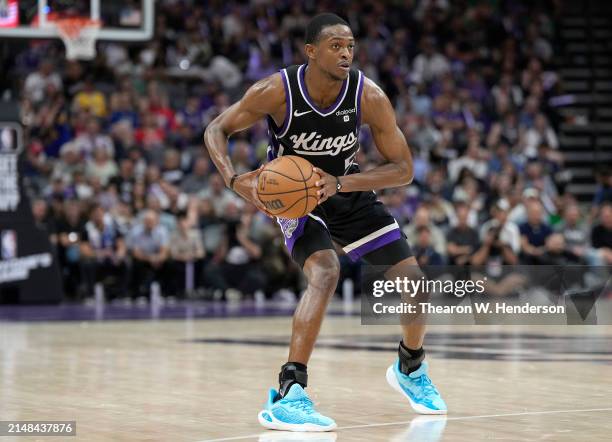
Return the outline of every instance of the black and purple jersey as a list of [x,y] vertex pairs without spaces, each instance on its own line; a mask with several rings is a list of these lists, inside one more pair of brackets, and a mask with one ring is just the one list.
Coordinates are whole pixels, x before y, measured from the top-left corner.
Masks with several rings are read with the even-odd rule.
[[[351,70],[343,83],[335,103],[325,109],[319,108],[309,96],[305,81],[306,65],[288,67],[281,71],[286,97],[286,114],[282,126],[278,127],[272,117],[268,116],[270,143],[268,150],[268,161],[283,155],[295,155],[305,158],[315,166],[334,176],[360,172],[355,157],[359,149],[358,139],[361,121],[360,101],[363,89],[364,75],[359,70]],[[378,199],[373,191],[335,194],[307,215],[298,219],[276,218],[283,232],[285,243],[295,261],[302,266],[309,255],[319,250],[334,248],[332,241],[341,246],[344,252],[354,261],[362,258],[371,264],[390,265],[403,260],[412,254],[398,223]]]
[[268,150],[268,161],[283,155],[295,155],[305,158],[315,166],[334,176],[345,175],[354,163],[355,156],[359,148],[358,138],[361,119],[360,104],[364,78],[362,72],[352,69],[343,83],[335,103],[324,109],[319,108],[310,97],[305,82],[306,65],[294,65],[280,71],[286,95],[286,109],[284,122],[281,127],[277,126],[272,117],[268,116],[270,143]]

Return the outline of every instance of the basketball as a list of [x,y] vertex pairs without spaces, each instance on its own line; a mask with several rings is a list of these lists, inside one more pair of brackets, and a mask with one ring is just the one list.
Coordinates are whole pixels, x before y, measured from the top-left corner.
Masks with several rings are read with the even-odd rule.
[[320,176],[313,171],[313,165],[307,160],[297,156],[288,155],[277,158],[265,165],[259,177],[257,190],[259,198],[270,213],[278,217],[294,219],[307,215],[316,207],[318,201],[315,183]]

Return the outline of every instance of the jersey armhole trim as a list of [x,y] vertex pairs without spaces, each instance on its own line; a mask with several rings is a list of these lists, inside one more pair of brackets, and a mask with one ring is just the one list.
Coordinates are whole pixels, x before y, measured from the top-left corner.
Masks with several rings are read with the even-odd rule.
[[358,129],[361,124],[361,98],[363,89],[364,77],[363,72],[359,71],[358,85],[355,99],[356,113],[356,125]]
[[293,107],[292,102],[291,87],[289,82],[288,75],[286,69],[283,69],[280,71],[285,93],[286,108],[286,112],[283,124],[280,128],[276,138],[281,138],[286,134],[291,123],[292,115],[292,111]]

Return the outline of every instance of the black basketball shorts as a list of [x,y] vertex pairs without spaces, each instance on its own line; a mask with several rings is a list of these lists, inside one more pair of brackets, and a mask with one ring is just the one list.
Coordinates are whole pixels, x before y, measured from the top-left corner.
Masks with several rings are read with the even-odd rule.
[[370,265],[393,265],[413,255],[404,235],[395,219],[377,198],[375,192],[361,192],[338,193],[317,207],[309,215],[296,219],[276,218],[283,232],[285,243],[294,261],[302,267],[309,256],[319,250],[334,249],[333,241],[340,245],[351,260],[356,261],[361,258]]

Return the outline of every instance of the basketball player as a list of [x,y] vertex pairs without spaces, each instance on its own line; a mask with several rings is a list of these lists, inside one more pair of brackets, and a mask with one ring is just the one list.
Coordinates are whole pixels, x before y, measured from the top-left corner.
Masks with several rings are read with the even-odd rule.
[[[371,265],[393,265],[387,274],[402,274],[404,269],[417,263],[397,223],[372,190],[405,185],[411,182],[413,175],[412,157],[404,136],[397,126],[393,109],[385,93],[360,71],[351,69],[355,40],[347,22],[333,14],[322,14],[313,18],[306,27],[305,48],[309,63],[299,66],[291,66],[254,84],[243,97],[208,125],[203,138],[210,155],[228,187],[267,213],[256,192],[258,176],[261,169],[236,176],[228,154],[228,137],[266,117],[269,127],[270,142],[268,160],[284,155],[302,156],[311,162],[321,177],[317,183],[320,203],[310,215],[297,219],[277,219],[292,257],[302,267],[308,286],[294,313],[288,362],[281,367],[278,391],[271,389],[265,409],[258,414],[259,422],[266,428],[295,431],[327,431],[337,428],[333,420],[316,412],[304,389],[307,384],[307,367],[328,303],[337,288],[340,266],[332,241],[339,244],[352,260],[362,259]],[[424,414],[446,414],[447,407],[429,378],[422,345],[425,331],[424,323],[414,322],[403,326],[403,338],[398,347],[398,360],[387,369],[387,382],[406,397],[415,411]],[[354,160],[359,147],[358,138],[361,124],[369,124],[376,146],[387,163],[366,172],[361,172]]]

